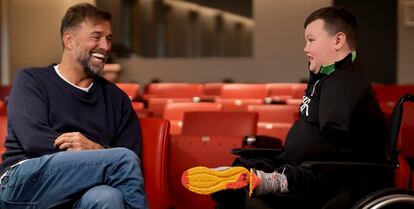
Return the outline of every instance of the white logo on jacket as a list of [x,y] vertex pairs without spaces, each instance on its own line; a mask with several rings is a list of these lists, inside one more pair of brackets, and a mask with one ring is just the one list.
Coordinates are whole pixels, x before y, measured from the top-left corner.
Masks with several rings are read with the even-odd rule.
[[[301,113],[307,115],[305,116],[309,116],[309,103],[311,102],[311,98],[310,97],[306,96],[306,93],[303,97],[302,102],[302,104],[300,108]],[[312,89],[311,95],[310,96],[312,97],[314,95],[315,91],[315,89],[320,80],[316,81]],[[305,110],[305,114],[304,112]]]
[[[305,95],[306,96],[303,96],[302,104],[300,108],[301,113],[307,115],[305,116],[309,116],[309,104],[311,100],[311,98],[310,98]],[[305,110],[305,114],[304,112]]]

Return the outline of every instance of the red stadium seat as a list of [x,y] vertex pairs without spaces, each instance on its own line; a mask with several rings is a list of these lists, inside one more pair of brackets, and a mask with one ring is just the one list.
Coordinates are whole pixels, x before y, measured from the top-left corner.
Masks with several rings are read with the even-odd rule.
[[373,85],[378,101],[383,102],[391,101],[394,102],[396,101],[405,94],[407,93],[414,94],[414,85],[382,85],[376,84],[378,85]]
[[153,117],[157,117],[162,118],[165,107],[167,103],[186,102],[191,102],[193,101],[192,98],[158,98],[154,97],[148,99],[148,110],[152,112],[153,113]]
[[0,116],[6,116],[7,114],[7,107],[5,102],[4,101],[0,101]]
[[266,86],[269,92],[269,97],[272,101],[283,102],[287,100],[287,99],[291,99],[293,94],[293,87],[294,83],[268,83],[270,84],[266,84]]
[[139,95],[140,88],[139,84],[135,83],[116,83],[117,86],[127,94],[132,101],[137,99]]
[[168,121],[166,120],[154,118],[140,118],[142,138],[142,160],[143,174],[145,181],[145,189],[150,208],[155,209],[167,209],[171,208],[168,189],[167,167],[168,159],[169,131],[170,126]]
[[209,209],[214,208],[214,203],[209,195],[199,195],[191,192],[184,188],[181,183],[181,176],[184,171],[192,167],[196,166],[219,167],[217,166],[229,165],[233,162],[236,156],[230,154],[231,149],[241,147],[242,138],[237,136],[200,136],[178,135],[171,136],[169,163],[169,180],[172,204],[175,209]]
[[0,100],[6,100],[10,93],[12,86],[13,85],[1,85],[0,88]]
[[227,84],[223,85],[220,96],[221,98],[242,99],[263,99],[267,97],[268,95],[268,89],[267,89],[265,84],[243,84],[239,83],[237,84]]
[[[1,115],[0,118],[0,155],[2,155],[5,150],[5,146],[4,145],[5,139],[7,135],[7,116]],[[0,158],[0,163],[2,160],[2,158]]]
[[305,83],[298,83],[294,85],[292,91],[292,99],[299,99],[301,100],[304,95],[304,93],[307,87],[307,84]]
[[240,99],[226,98],[217,98],[216,101],[216,103],[218,103],[222,104],[222,110],[225,111],[247,111],[247,106],[255,104],[256,105],[263,104],[264,100],[265,99],[249,98]]
[[205,83],[203,86],[204,90],[204,94],[210,96],[219,96],[221,93],[222,88],[225,83]]
[[183,122],[184,114],[185,112],[198,111],[220,111],[221,109],[221,104],[215,103],[208,103],[200,102],[196,103],[192,102],[184,102],[180,103],[167,103],[164,109],[163,118],[169,120],[171,124],[171,134],[179,134],[181,133],[181,129]]
[[194,83],[156,83],[154,84],[150,84],[149,91],[150,89],[150,94],[156,96],[154,97],[163,98],[187,98],[200,97],[204,94],[203,91],[203,86],[202,84]]
[[184,115],[182,131],[183,135],[213,136],[239,136],[243,137],[249,135],[255,135],[257,131],[257,125],[258,117],[257,113],[249,112],[186,112]]
[[400,131],[398,137],[397,148],[400,152],[399,156],[399,166],[396,172],[395,181],[396,187],[407,189],[414,189],[414,178],[413,174],[414,170],[414,103],[405,103],[404,108]]
[[248,111],[253,112],[257,112],[259,116],[257,135],[265,135],[278,138],[284,143],[287,134],[294,122],[294,121],[298,119],[298,113],[299,107],[295,105],[248,105]]

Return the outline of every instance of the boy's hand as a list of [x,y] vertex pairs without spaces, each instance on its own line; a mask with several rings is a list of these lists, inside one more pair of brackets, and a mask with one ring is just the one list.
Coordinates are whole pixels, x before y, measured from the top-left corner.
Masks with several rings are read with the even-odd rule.
[[68,132],[70,133],[65,133],[56,138],[55,143],[54,141],[54,146],[60,149],[61,150],[70,151],[91,150],[99,149],[103,149],[104,147],[90,140],[80,133],[78,132]]

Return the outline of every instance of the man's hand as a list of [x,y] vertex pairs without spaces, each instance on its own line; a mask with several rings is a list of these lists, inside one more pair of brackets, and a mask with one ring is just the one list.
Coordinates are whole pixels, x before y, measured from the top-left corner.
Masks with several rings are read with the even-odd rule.
[[101,149],[105,148],[103,146],[94,142],[90,140],[80,133],[78,132],[68,132],[70,133],[65,133],[56,138],[55,143],[54,141],[54,146],[60,149],[60,150],[71,151],[90,150]]

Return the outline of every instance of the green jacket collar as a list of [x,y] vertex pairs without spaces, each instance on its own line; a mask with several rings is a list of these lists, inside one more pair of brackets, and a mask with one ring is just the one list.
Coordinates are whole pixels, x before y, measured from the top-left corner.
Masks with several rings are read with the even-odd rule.
[[356,58],[356,51],[354,51],[352,52],[342,60],[334,63],[332,64],[325,65],[321,66],[319,73],[327,75],[329,75],[333,72],[335,71],[335,66],[336,66],[340,63],[341,63],[345,60],[349,59],[350,58],[353,62]]

